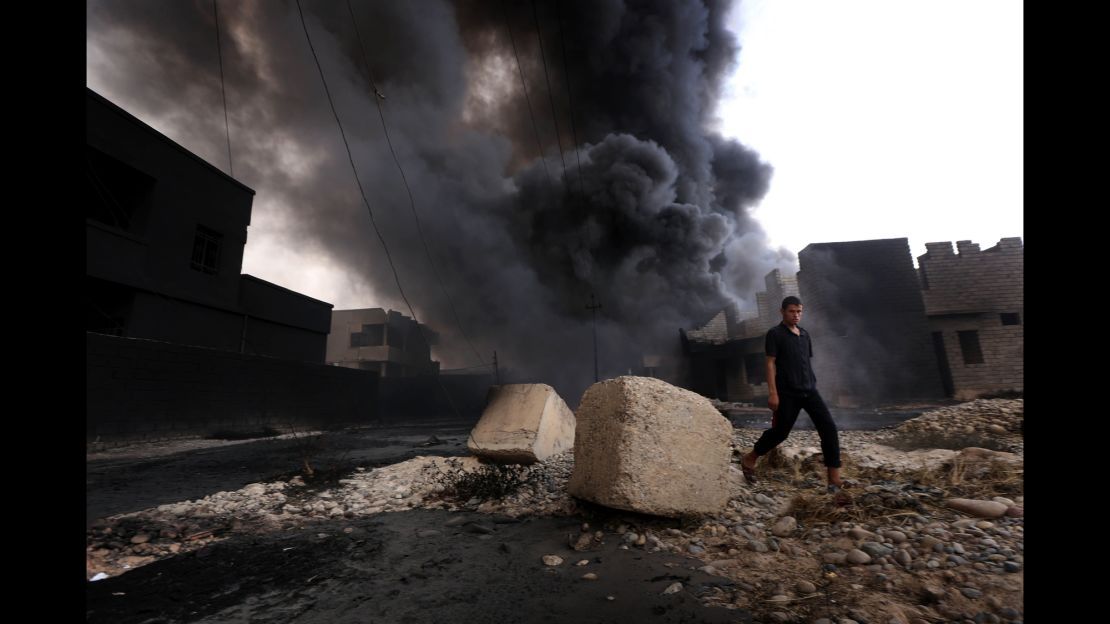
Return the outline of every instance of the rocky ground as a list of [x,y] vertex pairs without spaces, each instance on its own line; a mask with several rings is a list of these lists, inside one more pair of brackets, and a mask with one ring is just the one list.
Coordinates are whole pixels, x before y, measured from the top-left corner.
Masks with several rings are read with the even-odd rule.
[[[291,476],[94,520],[87,532],[88,621],[340,621],[352,612],[315,594],[297,599],[288,587],[261,594],[219,583],[183,600],[206,605],[198,610],[168,604],[160,583],[180,583],[200,565],[211,575],[214,563],[249,544],[273,553],[312,551],[311,557],[293,567],[318,566],[325,577],[339,577],[319,560],[346,560],[373,544],[376,553],[427,551],[444,555],[446,563],[421,565],[415,574],[458,585],[466,575],[458,549],[490,547],[485,556],[501,578],[524,584],[519,592],[582,597],[585,611],[570,613],[580,621],[622,621],[635,607],[659,621],[871,622],[1021,622],[1023,615],[1023,401],[982,400],[934,410],[886,430],[841,432],[844,474],[855,483],[839,497],[825,493],[817,433],[799,430],[759,465],[759,483],[748,486],[735,466],[729,508],[711,516],[673,520],[610,510],[574,499],[564,489],[574,463],[570,451],[537,465],[495,471],[472,457],[420,455],[378,467],[358,467],[331,480]],[[759,429],[735,429],[735,460],[755,442]],[[416,611],[396,611],[357,621],[423,621]],[[360,572],[383,583],[383,570],[405,569],[397,562]],[[283,612],[287,605],[301,615],[314,607],[331,615],[316,620]],[[263,578],[271,569],[248,574],[250,562],[239,563],[242,578]],[[520,484],[509,494],[497,491],[516,481]]]

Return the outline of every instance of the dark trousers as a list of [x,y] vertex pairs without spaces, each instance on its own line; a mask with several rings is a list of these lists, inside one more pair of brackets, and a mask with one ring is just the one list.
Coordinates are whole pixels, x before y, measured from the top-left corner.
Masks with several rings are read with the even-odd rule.
[[802,393],[779,392],[779,409],[773,413],[771,428],[763,432],[753,448],[757,456],[763,456],[777,446],[787,438],[792,429],[801,410],[804,409],[813,423],[819,435],[825,466],[832,468],[841,468],[840,452],[837,428],[825,403],[818,392],[814,391]]

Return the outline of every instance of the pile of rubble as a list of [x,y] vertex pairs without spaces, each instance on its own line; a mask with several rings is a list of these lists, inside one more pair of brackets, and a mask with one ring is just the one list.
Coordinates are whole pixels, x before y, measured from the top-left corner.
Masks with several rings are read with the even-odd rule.
[[988,445],[996,450],[1020,451],[1023,445],[1023,428],[1024,408],[1022,399],[980,399],[957,405],[929,411],[900,425],[880,438],[901,447],[932,444],[945,448]]

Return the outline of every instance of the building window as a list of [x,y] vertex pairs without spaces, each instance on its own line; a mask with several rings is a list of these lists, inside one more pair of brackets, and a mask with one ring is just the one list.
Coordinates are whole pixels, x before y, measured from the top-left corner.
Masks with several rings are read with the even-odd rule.
[[216,275],[219,269],[220,253],[223,235],[205,226],[198,225],[195,236],[191,265],[193,269],[209,274]]
[[127,231],[137,231],[136,221],[142,221],[155,181],[150,176],[88,145],[86,153],[86,218]]
[[965,364],[980,364],[984,362],[977,331],[972,330],[968,331],[957,331],[963,357]]
[[376,324],[374,325],[362,325],[362,332],[366,337],[366,344],[362,346],[380,346],[384,345],[384,324]]
[[362,325],[362,332],[354,333],[350,333],[350,347],[370,347],[383,345],[384,326],[380,324],[375,325]]
[[1000,316],[1002,325],[1019,325],[1020,321],[1019,314],[1017,313],[1001,313]]

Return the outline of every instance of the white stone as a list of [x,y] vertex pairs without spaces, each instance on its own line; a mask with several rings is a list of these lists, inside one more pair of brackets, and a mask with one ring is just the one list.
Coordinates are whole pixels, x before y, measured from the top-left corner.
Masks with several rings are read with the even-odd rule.
[[1003,516],[1007,510],[1007,505],[999,502],[958,498],[946,500],[946,506],[952,509],[980,518],[997,518]]
[[787,537],[794,533],[797,526],[796,519],[790,516],[784,516],[775,523],[771,530],[772,534],[778,537]]
[[586,390],[577,414],[573,471],[567,489],[574,496],[614,508],[672,517],[695,513],[716,513],[725,509],[730,496],[728,474],[730,465],[732,426],[706,398],[657,379],[625,376],[597,383]]
[[491,388],[488,404],[468,439],[467,448],[475,455],[502,463],[534,463],[570,449],[575,444],[575,415],[552,387],[545,384],[510,384]]

